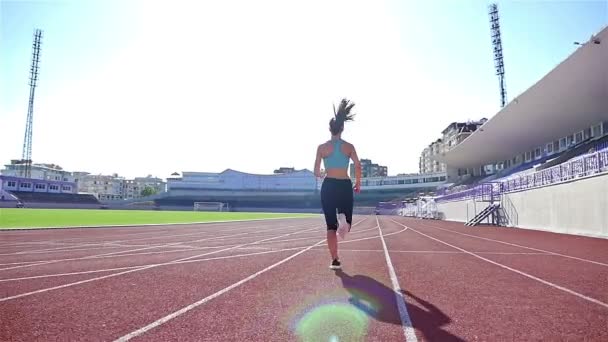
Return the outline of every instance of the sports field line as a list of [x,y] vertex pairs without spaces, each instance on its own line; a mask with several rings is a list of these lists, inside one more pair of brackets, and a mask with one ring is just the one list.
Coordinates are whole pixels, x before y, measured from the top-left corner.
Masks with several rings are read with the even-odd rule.
[[[42,245],[60,245],[79,244],[93,242],[104,242],[102,241],[89,241],[90,237],[73,237],[71,238],[66,238],[46,240],[30,241],[24,241],[2,244],[0,248],[8,248],[13,246],[17,247],[21,246]],[[158,233],[163,233],[167,232],[167,229],[174,229],[167,225],[164,229],[163,226],[159,226],[159,229],[153,228],[140,229],[130,230],[130,232],[123,232],[109,231],[102,237],[109,238],[123,238],[131,236],[135,236],[148,235]],[[222,227],[224,226],[231,227],[235,227],[230,221],[226,223],[211,223],[207,225],[199,228],[201,229]],[[37,232],[37,230],[32,230],[17,231],[14,235],[21,237],[25,234],[33,234]],[[11,231],[5,230],[7,231],[0,231],[0,236],[4,236],[11,235]],[[197,227],[189,227],[188,229],[194,229]],[[240,225],[236,225],[236,227],[240,227]],[[108,227],[100,227],[104,229]]]
[[[344,244],[362,241],[374,239],[379,239],[379,236],[370,236],[372,237],[359,238],[357,239],[337,241],[339,245]],[[293,239],[283,240],[273,241],[269,243],[274,243],[289,242],[299,240],[309,240],[313,239],[312,237],[310,238],[303,238]],[[404,228],[398,231],[386,234],[384,234],[384,237],[386,237],[394,235],[399,234],[407,230],[407,228]],[[378,225],[372,228],[377,230]],[[326,245],[326,243],[325,242],[322,246]]]
[[[89,274],[127,270],[150,266],[167,266],[201,262],[206,261],[226,259],[268,254],[274,253],[278,253],[286,251],[299,250],[306,248],[304,247],[293,247],[291,248],[277,249],[246,253],[199,259],[174,262],[168,262],[152,264],[144,264],[133,266],[129,266],[113,268],[86,271],[63,273],[49,274],[33,276],[14,278],[0,279],[0,283],[5,282],[28,280],[46,278],[68,276]],[[236,250],[242,250],[247,248],[240,248]]]
[[[316,239],[316,237],[304,237],[300,238],[286,239],[282,240],[270,242],[273,243],[286,242],[290,242],[302,240],[307,240]],[[369,231],[376,230],[377,227],[375,225],[374,227],[368,228],[360,231],[356,231],[351,233],[348,234],[351,234],[360,233]],[[378,238],[377,236],[373,238]]]
[[[570,294],[595,304],[608,308],[608,304],[575,291],[548,281],[511,267],[507,266],[503,264],[483,257],[475,253],[456,246],[437,238],[428,235],[408,226],[409,229],[418,234],[467,254],[491,264],[512,272],[523,276],[548,286]],[[394,222],[405,227],[405,225],[391,219]]]
[[407,310],[406,301],[403,295],[401,286],[397,277],[384,237],[380,223],[376,215],[376,220],[380,238],[382,243],[384,255],[389,272],[390,279],[393,287],[395,298],[398,308],[404,336],[407,342],[417,342],[417,339],[410,316]]
[[[114,342],[125,342],[130,340],[133,338],[141,335],[148,331],[153,329],[205,303],[224,294],[237,287],[247,282],[256,278],[260,275],[298,256],[315,247],[326,240],[323,239],[279,261],[228,286],[196,302],[182,308],[147,325],[115,340]],[[353,226],[366,220],[365,219],[354,224]]]
[[[64,288],[78,285],[92,282],[109,278],[131,273],[147,270],[158,266],[155,265],[151,266],[147,266],[108,275],[70,283],[29,292],[7,297],[0,298],[0,302],[2,302],[41,293],[47,292]],[[197,255],[179,259],[172,261],[175,262],[184,261],[198,258],[205,256],[222,252],[250,245],[254,245],[261,242],[296,234],[312,230],[318,228],[313,228],[305,230],[293,232],[248,243],[243,244],[236,247],[231,247]]]
[[[96,241],[88,241],[80,242],[80,244],[101,243],[115,243],[148,240],[158,238],[158,234],[153,236],[149,236],[132,239],[128,239]],[[266,226],[253,226],[249,225],[237,226],[230,225],[235,222],[250,222],[248,221],[237,221],[231,222],[227,221],[224,223],[216,223],[219,225],[229,227],[224,231],[234,231],[243,229],[258,228],[263,228]],[[202,230],[203,231],[191,232],[185,234],[181,234],[169,235],[169,237],[187,236],[196,235],[207,233],[213,233],[216,231]],[[157,231],[145,231],[136,233],[139,235],[152,235],[157,233],[161,233]],[[49,240],[47,241],[41,241],[35,243],[37,244],[56,244],[61,243],[54,240]],[[120,235],[115,238],[123,237],[125,235]],[[108,234],[108,238],[112,237],[112,234]],[[161,238],[164,234],[168,232],[162,232]],[[256,220],[257,223],[264,220]],[[68,240],[73,240],[77,238],[68,239]],[[80,240],[87,238],[78,238]],[[16,243],[20,246],[21,246],[21,243]],[[296,225],[300,225],[303,223],[299,223]],[[12,247],[8,245],[4,247]],[[208,226],[203,228],[209,228]],[[0,231],[0,237],[2,234]],[[78,243],[74,245],[79,245]],[[272,222],[273,224],[276,222]]]
[[530,247],[517,244],[489,238],[482,237],[470,234],[463,233],[456,231],[442,228],[431,225],[425,224],[424,226],[452,233],[470,237],[483,240],[494,242],[507,245],[535,251],[562,257],[590,263],[602,266],[608,267],[608,264],[596,261],[564,254],[550,251],[537,248]]
[[[95,259],[116,257],[135,256],[154,254],[163,254],[183,252],[207,249],[216,249],[236,246],[239,244],[227,244],[229,245],[209,246],[202,246],[194,248],[181,250],[169,251],[134,253],[127,253],[127,250],[122,252],[128,254],[122,254],[103,256],[92,256],[73,258],[56,259],[44,261],[35,261],[19,262],[4,264],[0,264],[0,266],[9,265],[21,265],[24,267],[14,267],[9,269],[28,267],[31,266],[44,265],[43,263],[70,261],[73,261],[85,259]],[[267,244],[289,242],[305,240],[311,240],[316,239],[313,237],[303,237],[305,238],[288,239],[259,243],[262,245]],[[339,244],[349,243],[380,238],[378,235],[370,237],[339,241]],[[383,235],[386,237],[401,233],[408,229],[404,228],[398,231]],[[365,230],[377,229],[377,226],[376,226]],[[0,269],[1,271],[5,269]]]
[[[41,265],[45,265],[58,262],[69,261],[81,260],[94,259],[111,256],[125,256],[124,253],[128,253],[138,251],[147,250],[155,248],[162,248],[173,245],[179,244],[185,241],[179,241],[181,242],[168,243],[163,246],[145,247],[122,251],[100,254],[89,256],[74,258],[68,258],[51,260],[41,261],[37,263],[9,267],[7,268],[0,268],[0,271],[13,270],[13,269],[33,267]],[[191,243],[213,240],[221,239],[238,235],[248,235],[269,231],[283,230],[286,227],[275,227],[262,231],[258,231],[241,233],[230,235],[218,237],[206,238],[186,242]],[[291,228],[298,227],[306,227],[309,225],[304,225],[300,226],[291,226]]]
[[[228,236],[246,235],[256,233],[271,231],[278,229],[292,228],[297,227],[303,227],[302,223],[296,224],[298,225],[282,226],[278,227],[274,225],[270,226],[251,226],[251,225],[219,231],[218,233],[222,233],[235,231],[246,230],[241,233]],[[99,242],[99,245],[113,244],[118,243],[127,242],[148,240],[179,237],[204,235],[217,232],[202,231],[184,234],[163,234],[141,238],[124,240],[118,240]],[[29,251],[25,251],[0,254],[0,255],[25,255],[36,252],[37,253],[41,253],[47,251],[47,250],[51,252],[57,249],[54,248],[50,249],[46,249]],[[93,243],[84,243],[82,244],[76,244],[69,247],[58,247],[61,248],[66,248],[66,251],[72,251],[68,248],[76,248],[89,246],[93,246]],[[141,247],[151,247],[155,245],[145,245]],[[262,230],[250,231],[253,229],[260,229]],[[185,242],[197,242],[195,241],[182,241]],[[210,237],[210,239],[215,238],[219,238],[217,237]],[[313,225],[310,223],[306,225]],[[265,229],[267,228],[273,228],[271,229]]]
[[[40,250],[28,252],[18,252],[14,254],[13,253],[1,254],[0,255],[24,255],[43,254],[67,252],[88,251],[92,250],[109,249],[124,248],[147,247],[162,247],[173,248],[192,249],[196,249],[199,247],[184,244],[171,246],[165,246],[161,244],[112,244],[107,244],[101,245],[93,245],[96,247],[91,247],[87,248],[78,246],[75,246],[70,249],[52,250],[49,251],[45,250]],[[3,265],[5,264],[0,264],[0,266]]]
[[[401,253],[424,254],[465,254],[464,252],[456,251],[447,251],[425,250],[396,250],[388,249],[389,253]],[[538,255],[547,256],[552,256],[551,254],[536,252],[472,252],[481,255],[523,255],[540,256]],[[340,249],[341,252],[384,252],[384,249]],[[319,249],[322,247],[318,247],[315,249]]]
[[[179,250],[136,253],[133,253],[113,255],[91,258],[91,260],[116,257],[137,256],[156,254],[164,254],[184,252],[208,249],[217,249],[236,246],[239,244],[227,244],[229,245],[209,246],[203,246]],[[260,245],[276,243],[289,242],[305,240],[311,240],[316,239],[313,237],[307,237],[303,238],[292,239],[273,241],[262,243]],[[352,240],[338,241],[339,244],[375,239],[379,239],[379,236],[374,236],[370,237],[362,238]],[[17,262],[4,264],[0,264],[0,266],[11,265],[23,265],[39,263],[41,261],[26,261],[24,262]],[[48,261],[75,261],[85,259],[89,259],[89,257],[79,257],[77,258],[54,259]],[[407,229],[402,229],[393,233],[384,234],[385,237],[395,235],[401,233]],[[277,247],[266,247],[276,249]],[[371,229],[377,229],[377,226],[376,226]],[[347,252],[349,250],[340,249]],[[258,248],[264,248],[263,246]],[[326,244],[321,245],[325,246]]]
[[[0,266],[17,265],[23,265],[23,267],[13,267],[8,269],[22,268],[24,267],[42,265],[54,262],[86,260],[92,260],[108,258],[132,256],[138,256],[156,254],[164,254],[185,252],[209,249],[220,249],[222,248],[238,246],[239,244],[234,243],[232,244],[213,246],[190,246],[186,249],[179,249],[168,251],[143,252],[139,253],[127,253],[127,251],[121,251],[126,254],[112,254],[108,253],[94,256],[90,256],[70,258],[56,259],[40,261],[32,261],[16,262],[0,264]],[[176,246],[168,246],[158,245],[162,248],[168,247],[172,248]],[[303,238],[307,240],[312,238]],[[193,243],[197,241],[189,241]],[[281,230],[280,228],[275,230]],[[5,269],[0,269],[1,271]]]

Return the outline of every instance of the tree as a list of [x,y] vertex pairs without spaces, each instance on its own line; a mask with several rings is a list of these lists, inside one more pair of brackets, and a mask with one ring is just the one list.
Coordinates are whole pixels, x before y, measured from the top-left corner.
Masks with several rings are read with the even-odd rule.
[[150,196],[156,194],[157,192],[157,190],[151,187],[147,186],[141,191],[141,196],[144,197]]

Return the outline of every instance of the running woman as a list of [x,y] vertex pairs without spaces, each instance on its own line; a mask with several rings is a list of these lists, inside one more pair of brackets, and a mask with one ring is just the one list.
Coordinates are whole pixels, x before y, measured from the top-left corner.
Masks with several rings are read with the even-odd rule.
[[[352,191],[360,193],[361,165],[354,146],[340,138],[344,128],[344,122],[353,120],[354,116],[351,112],[354,104],[343,98],[337,111],[334,106],[334,116],[329,123],[329,129],[331,133],[331,140],[319,145],[317,149],[315,165],[315,175],[321,179],[320,163],[323,159],[325,171],[321,191],[321,201],[327,227],[327,242],[332,261],[330,269],[340,269],[341,265],[338,255],[337,233],[343,239],[351,228],[354,200]],[[354,162],[356,178],[354,189],[348,174],[348,167],[351,158]],[[336,215],[338,211],[339,220]]]

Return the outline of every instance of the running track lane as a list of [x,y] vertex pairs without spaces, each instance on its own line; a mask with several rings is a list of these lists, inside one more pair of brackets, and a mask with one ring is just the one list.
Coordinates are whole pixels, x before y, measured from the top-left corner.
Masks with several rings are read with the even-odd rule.
[[[7,265],[0,266],[0,279],[48,273],[54,269],[63,270],[56,273],[64,273],[67,268],[72,272],[87,270],[90,265],[97,263],[99,268],[109,268],[112,264],[116,267],[127,266],[133,262],[133,256],[140,257],[144,255],[161,260],[182,254],[200,253],[207,247],[217,247],[218,250],[227,247],[236,246],[244,240],[250,239],[254,236],[261,236],[262,232],[268,237],[272,237],[277,232],[285,231],[285,229],[309,229],[315,225],[308,225],[304,226],[286,226],[282,228],[268,228],[262,229],[250,228],[250,232],[223,235],[212,237],[197,237],[197,240],[185,240],[145,247],[127,248],[123,247],[112,252],[95,250],[91,251],[77,251],[48,254],[44,259],[36,254],[32,257],[41,262]],[[22,261],[31,261],[32,255],[13,255],[11,259],[6,260],[7,263]],[[186,243],[193,245],[182,251],[175,250],[176,243]],[[237,234],[239,240],[227,240]],[[199,248],[197,253],[197,249],[191,249],[191,247]],[[68,262],[69,266],[64,263]]]
[[[451,233],[443,232],[433,234],[434,240],[417,232],[427,233],[423,221],[418,221],[418,226],[388,240],[389,248],[394,249],[432,251],[427,253],[391,253],[399,279],[403,281],[409,311],[416,331],[423,340],[461,341],[466,340],[591,340],[598,341],[608,339],[607,320],[608,308],[593,303],[493,264],[466,253],[439,253],[435,251],[462,251],[441,242]],[[542,255],[526,255],[531,264],[538,262],[538,258],[553,257]],[[460,248],[459,243],[463,245],[470,241],[464,240],[449,244]],[[396,225],[389,219],[382,219],[382,225]],[[396,219],[413,226],[412,220]],[[599,288],[606,284],[597,284]],[[574,278],[577,274],[569,274]]]
[[[529,251],[544,252],[549,252],[567,255],[574,258],[582,258],[608,264],[608,239],[595,238],[525,229],[487,226],[469,227],[465,226],[461,223],[440,221],[430,221],[424,220],[424,227],[430,227],[457,235],[474,236],[479,240],[483,240],[488,241],[493,240],[502,242],[505,245],[515,245],[523,248],[528,247]],[[405,219],[409,222],[416,222],[416,220],[409,220]]]
[[[66,321],[70,324],[69,338],[82,340],[94,336],[106,340],[122,333],[140,326],[146,321],[187,304],[207,293],[211,293],[225,287],[224,283],[232,283],[244,274],[250,274],[261,265],[280,260],[294,251],[274,253],[254,258],[238,258],[187,263],[175,265],[163,266],[74,286],[5,301],[0,303],[1,319],[5,328],[0,335],[0,340],[21,340],[30,338],[32,332],[38,332],[43,339],[66,338]],[[274,236],[277,238],[301,232],[294,228],[293,232]]]
[[169,225],[146,225],[126,227],[113,227],[54,229],[28,230],[17,231],[11,230],[0,230],[0,235],[2,242],[0,249],[4,253],[3,249],[13,247],[42,249],[48,247],[58,247],[63,245],[76,244],[135,241],[142,241],[160,236],[167,236],[203,233],[215,233],[219,234],[241,230],[246,231],[253,227],[263,229],[267,227],[274,227],[299,225],[305,223],[320,223],[321,219],[315,218],[297,218],[299,219],[261,220],[239,221],[219,223],[185,224]]
[[[388,275],[388,271],[382,254],[372,252],[361,258],[351,257],[349,252],[341,253],[345,268],[351,271],[336,273],[328,269],[329,259],[327,250],[311,250],[238,286],[205,303],[197,302],[172,315],[161,317],[141,330],[126,336],[136,340],[159,341],[174,340],[211,341],[228,340],[285,341],[305,337],[328,340],[333,334],[341,340],[350,337],[381,336],[387,340],[403,339],[400,318]],[[367,305],[364,299],[373,299],[374,308],[380,311],[367,314],[348,301],[360,298],[359,307]],[[322,330],[328,314],[338,317],[334,329]],[[352,230],[377,226],[374,219],[369,219]],[[376,240],[366,240],[370,248],[380,248],[378,234],[376,229]],[[313,317],[312,325],[305,322]]]
[[[577,292],[581,294],[598,300],[604,303],[608,303],[608,264],[602,265],[593,260],[567,258],[561,255],[546,253],[533,255],[513,254],[493,254],[483,255],[483,257],[490,260]],[[520,253],[528,253],[537,251],[537,249],[532,250],[528,248],[516,247],[498,242],[502,239],[483,240],[467,235],[457,234],[428,225],[425,220],[416,222],[410,222],[410,225],[425,234],[466,250],[475,252],[469,244],[485,243],[488,247],[498,250],[505,248],[519,248]],[[555,234],[548,234],[546,240],[551,240],[551,237],[559,237],[558,242],[553,244],[553,249],[562,250],[565,244],[569,247],[570,251],[576,253],[577,249],[585,248],[585,245],[577,247],[578,237],[573,237],[574,242],[568,241],[562,237]],[[507,229],[502,231],[505,236],[517,235],[520,230]],[[608,255],[608,240],[597,239],[594,243],[604,242],[605,248],[603,254]],[[601,254],[597,253],[595,255],[601,258]]]
[[[233,250],[236,250],[241,247],[251,246],[261,242],[287,237],[293,235],[305,233],[314,229],[304,229],[302,230],[298,230],[273,237],[260,239],[256,241],[245,241],[239,245],[234,245],[226,248],[213,250],[208,252],[196,254],[184,257],[178,259],[172,258],[167,261],[172,263],[198,259],[202,257],[215,254],[216,255],[222,252]],[[74,286],[79,285],[83,282],[88,282],[100,280],[106,278],[113,277],[135,272],[140,272],[155,267],[164,266],[157,263],[150,263],[139,268],[123,270],[115,274],[107,275],[102,278],[96,277],[89,280],[84,280],[77,283],[69,283],[64,285],[60,285],[56,288],[44,289],[37,290],[33,293],[24,293],[14,296],[0,298],[0,302],[2,302],[30,295],[35,294],[41,291],[46,292],[50,290],[56,290],[70,286]]]

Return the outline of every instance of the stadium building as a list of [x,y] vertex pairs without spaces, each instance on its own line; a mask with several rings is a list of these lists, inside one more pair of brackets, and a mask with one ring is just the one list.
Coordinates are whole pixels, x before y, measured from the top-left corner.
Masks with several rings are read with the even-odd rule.
[[[74,182],[74,178],[71,172],[64,170],[61,166],[54,164],[37,163],[31,165],[31,177],[29,178],[40,180],[48,180],[66,182]],[[17,177],[21,177],[25,165],[18,160],[12,160],[10,164],[5,165],[4,169],[0,170],[0,174],[4,176]]]
[[[608,237],[608,125],[608,26],[584,44],[538,82],[509,103],[494,116],[461,142],[451,146],[447,144],[442,153],[432,156],[436,161],[446,164],[446,171],[451,187],[436,199],[436,217],[475,224],[487,220],[501,225],[549,230],[559,232]],[[470,176],[463,182],[462,175]]]
[[[31,164],[31,178],[25,178],[21,177],[22,172],[24,165],[17,160],[12,160],[10,164],[5,165],[4,169],[0,170],[0,201],[5,202],[17,203],[21,201],[22,196],[24,201],[33,197],[48,198],[62,198],[77,193],[77,186],[71,173],[64,170],[61,166],[53,164]],[[16,195],[20,195],[19,199]]]
[[103,202],[134,200],[140,199],[156,193],[165,193],[167,184],[161,179],[150,175],[146,177],[137,177],[133,179],[126,179],[115,174],[111,175],[96,175],[85,172],[70,172],[55,164],[33,164],[31,168],[31,178],[21,177],[23,165],[18,161],[14,160],[0,171],[0,199],[3,207],[12,207],[21,202],[34,207],[54,207],[72,204],[76,207],[98,207]]
[[[181,177],[167,178],[167,192],[153,197],[160,206],[176,206],[192,208],[194,202],[221,202],[226,203],[235,210],[251,210],[264,208],[283,209],[303,209],[316,211],[320,210],[320,189],[323,181],[317,179],[311,171],[306,169],[285,173],[276,173],[267,175],[246,173],[229,169],[219,173],[193,172],[183,172]],[[362,192],[354,197],[357,206],[375,206],[378,201],[389,201],[403,198],[409,196],[415,197],[421,192],[433,191],[440,185],[445,183],[446,176],[444,172],[424,175],[415,174],[410,175],[366,177],[362,179]]]

